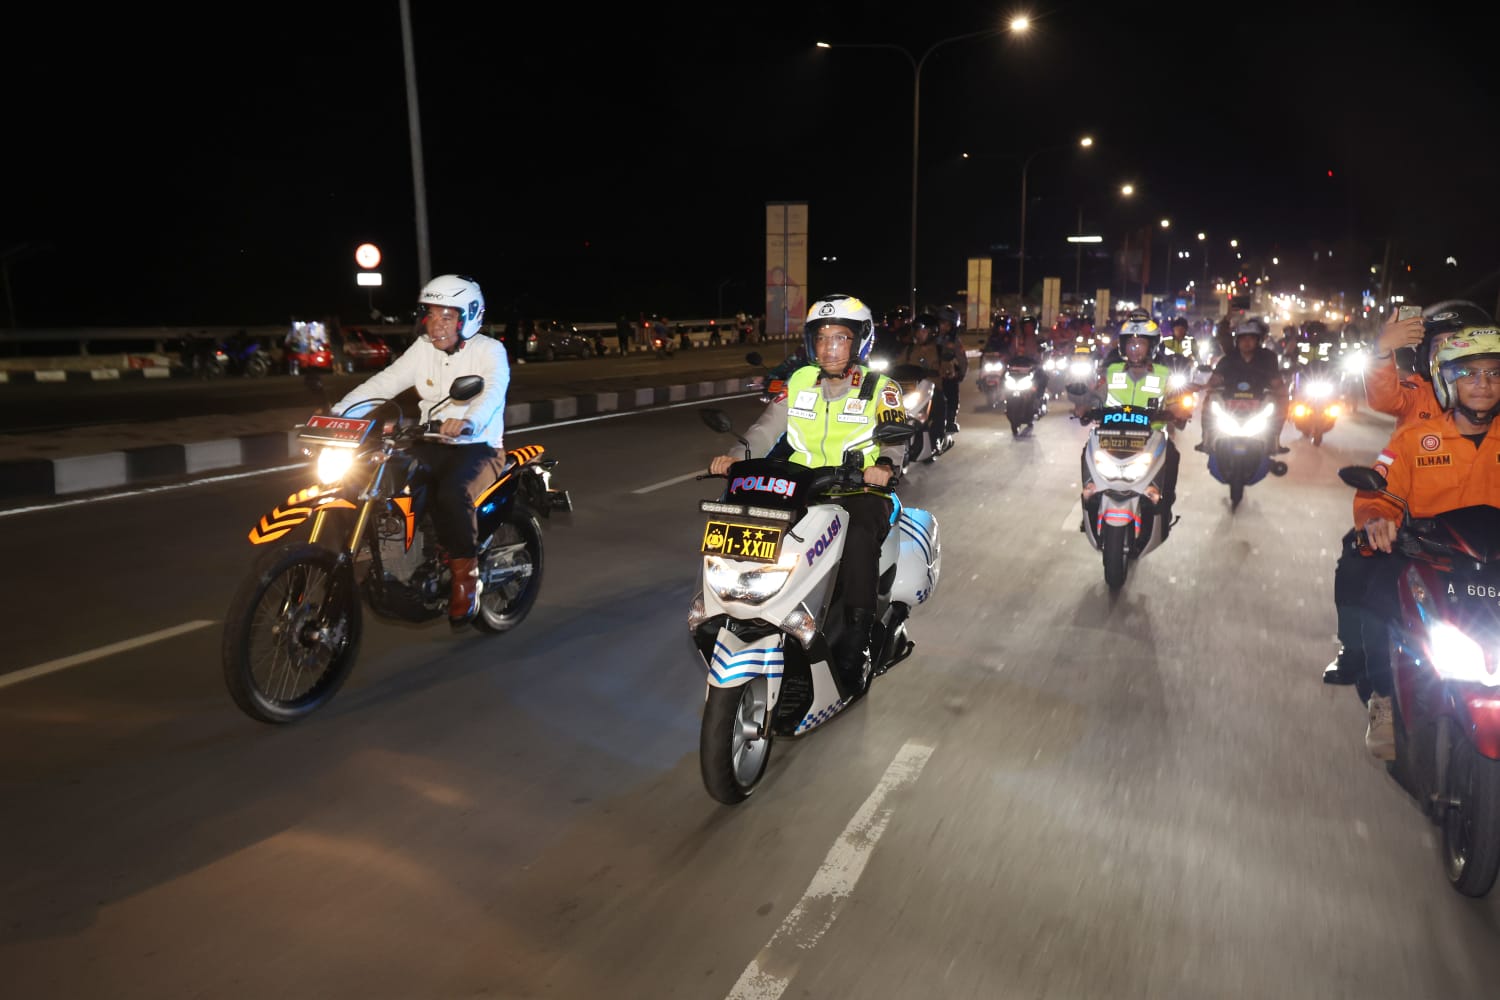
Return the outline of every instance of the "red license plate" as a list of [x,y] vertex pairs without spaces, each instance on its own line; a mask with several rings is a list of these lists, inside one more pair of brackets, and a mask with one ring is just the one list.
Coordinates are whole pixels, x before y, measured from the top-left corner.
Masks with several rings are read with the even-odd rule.
[[360,419],[322,415],[312,415],[298,436],[327,443],[357,446],[362,442],[374,423],[374,419]]

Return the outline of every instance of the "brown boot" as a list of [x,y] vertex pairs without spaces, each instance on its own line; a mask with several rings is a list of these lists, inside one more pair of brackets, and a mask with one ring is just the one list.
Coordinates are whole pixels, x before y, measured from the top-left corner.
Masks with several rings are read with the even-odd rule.
[[482,585],[479,579],[477,558],[452,558],[450,562],[452,585],[449,609],[450,624],[461,626],[471,620],[478,610],[478,600]]

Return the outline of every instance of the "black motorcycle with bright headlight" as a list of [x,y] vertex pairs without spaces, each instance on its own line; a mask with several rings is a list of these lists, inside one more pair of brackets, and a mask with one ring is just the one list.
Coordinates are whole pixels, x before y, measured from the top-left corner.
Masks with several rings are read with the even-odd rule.
[[[438,544],[426,506],[426,468],[411,451],[418,441],[436,439],[439,421],[407,419],[390,400],[366,400],[349,409],[375,408],[367,418],[315,415],[296,430],[307,454],[316,453],[317,483],[292,494],[258,521],[247,536],[253,545],[280,544],[264,550],[230,602],[222,644],[222,666],[229,693],[247,715],[266,723],[292,723],[328,703],[353,668],[361,634],[363,604],[382,619],[418,623],[445,617],[451,586],[449,559]],[[511,631],[527,617],[539,594],[544,564],[540,518],[572,509],[568,493],[549,485],[556,460],[544,459],[542,446],[527,445],[507,450],[502,472],[475,500],[481,593],[473,627],[492,635]],[[482,376],[455,378],[448,399],[471,400],[484,389]],[[282,541],[310,518],[311,530],[305,541]]]

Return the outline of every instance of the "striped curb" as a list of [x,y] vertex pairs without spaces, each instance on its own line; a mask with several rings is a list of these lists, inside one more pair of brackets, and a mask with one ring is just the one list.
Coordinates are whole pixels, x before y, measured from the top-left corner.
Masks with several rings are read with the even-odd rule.
[[[178,444],[160,444],[67,458],[0,461],[0,501],[31,500],[142,484],[222,470],[272,466],[303,458],[301,443],[294,431],[273,431],[222,439]],[[506,407],[506,431],[567,420],[745,393],[744,379],[730,379],[513,404]]]

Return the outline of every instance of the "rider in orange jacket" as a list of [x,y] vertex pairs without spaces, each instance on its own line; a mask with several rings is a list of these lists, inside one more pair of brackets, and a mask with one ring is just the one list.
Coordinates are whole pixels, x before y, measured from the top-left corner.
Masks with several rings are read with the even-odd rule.
[[[1433,389],[1440,412],[1399,426],[1374,465],[1386,478],[1388,492],[1405,499],[1412,517],[1419,518],[1474,505],[1500,506],[1500,424],[1493,419],[1500,411],[1500,327],[1468,326],[1451,336],[1433,357]],[[1388,651],[1384,638],[1385,620],[1395,616],[1395,582],[1404,562],[1388,557],[1402,520],[1401,506],[1382,494],[1359,491],[1353,503],[1355,529],[1346,534],[1333,581],[1341,651],[1324,672],[1325,683],[1367,685],[1370,692],[1366,744],[1371,753],[1386,761],[1395,757]]]
[[[1367,404],[1374,410],[1396,416],[1398,428],[1413,419],[1424,419],[1439,414],[1440,408],[1432,389],[1431,357],[1451,336],[1467,325],[1481,326],[1491,323],[1490,316],[1472,302],[1448,301],[1429,308],[1421,316],[1387,322],[1374,345],[1374,364],[1364,375]],[[1397,365],[1394,352],[1400,348],[1417,348],[1413,373],[1403,373]]]

